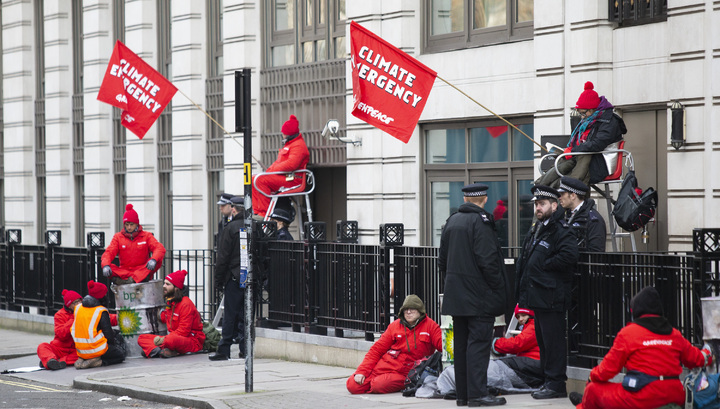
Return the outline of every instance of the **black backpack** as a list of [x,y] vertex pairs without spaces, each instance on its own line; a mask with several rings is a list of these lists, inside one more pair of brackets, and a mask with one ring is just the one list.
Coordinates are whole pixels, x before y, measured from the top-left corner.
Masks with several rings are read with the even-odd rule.
[[629,232],[635,231],[646,225],[654,216],[657,205],[657,193],[651,186],[640,195],[636,191],[638,184],[634,171],[628,171],[620,190],[612,212],[617,224],[625,230]]
[[414,396],[418,388],[423,385],[424,380],[428,376],[439,376],[443,369],[442,366],[442,354],[440,351],[436,351],[433,355],[417,360],[408,374],[405,380],[405,387],[402,392],[402,395],[407,397]]

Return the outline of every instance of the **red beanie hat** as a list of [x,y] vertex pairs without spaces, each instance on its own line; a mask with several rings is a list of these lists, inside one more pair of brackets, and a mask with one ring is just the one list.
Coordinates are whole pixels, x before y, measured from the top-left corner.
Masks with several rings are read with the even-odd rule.
[[164,278],[171,283],[176,287],[180,289],[184,289],[184,283],[187,272],[186,270],[179,270],[165,276],[167,277]]
[[137,212],[133,209],[133,205],[131,204],[127,204],[126,206],[126,210],[123,216],[123,223],[127,222],[131,222],[137,224],[139,224],[139,218]]
[[535,315],[533,310],[529,309],[530,308],[519,307],[519,305],[516,305],[514,312],[514,315],[517,317],[518,314],[526,314],[532,316],[534,316]]
[[76,292],[71,290],[63,289],[62,294],[64,302],[65,307],[69,308],[70,306],[74,301],[82,298],[80,294]]
[[284,123],[281,130],[283,135],[290,136],[294,135],[299,133],[299,123],[297,119],[294,115],[290,115],[289,120]]
[[576,104],[576,109],[596,109],[600,103],[600,98],[595,90],[592,82],[589,81],[585,83],[584,90],[581,94]]
[[93,297],[97,299],[102,299],[107,293],[107,286],[101,283],[93,281],[89,281],[87,284],[88,288],[88,294]]

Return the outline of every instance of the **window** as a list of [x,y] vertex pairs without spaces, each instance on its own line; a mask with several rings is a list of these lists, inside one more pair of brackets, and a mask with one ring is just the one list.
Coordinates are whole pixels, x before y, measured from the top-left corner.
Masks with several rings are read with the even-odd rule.
[[[222,0],[209,0],[207,4],[208,17],[207,21],[208,43],[208,68],[209,76],[206,80],[206,108],[209,115],[222,125],[224,121],[223,59],[222,14]],[[208,192],[210,205],[209,220],[210,225],[208,241],[214,245],[214,236],[217,232],[215,227],[220,217],[219,207],[214,205],[221,193],[224,179],[224,134],[222,129],[208,118],[206,122],[207,134],[206,154],[208,177]]]
[[531,38],[533,34],[534,0],[425,0],[425,52],[436,52],[467,48],[512,41],[517,41]]
[[[424,143],[424,172],[426,183],[426,208],[425,238],[427,243],[435,246],[439,245],[442,226],[449,215],[456,211],[463,202],[462,188],[465,184],[480,182],[489,185],[488,198],[485,209],[494,216],[502,246],[518,246],[532,223],[533,211],[529,190],[533,177],[534,144],[522,133],[498,121],[480,121],[467,123],[423,125]],[[531,118],[519,118],[511,122],[533,139],[533,126]]]
[[609,11],[610,21],[615,21],[621,26],[630,26],[658,22],[667,20],[667,0],[609,0]]
[[[119,224],[125,211],[125,205],[127,200],[126,183],[126,129],[121,122],[121,109],[114,107],[112,108],[113,122],[113,167],[114,181],[115,201],[114,206],[115,222]],[[125,0],[113,0],[113,38],[114,42],[118,40],[124,43],[125,31]],[[115,230],[120,230],[123,226],[119,225]]]
[[75,214],[76,225],[75,232],[75,244],[82,247],[85,243],[84,237],[85,229],[84,173],[84,97],[83,93],[84,87],[83,80],[84,68],[83,63],[84,59],[83,46],[83,14],[82,1],[72,2],[72,36],[73,70],[72,122],[73,126],[73,158]]
[[[158,154],[159,192],[158,198],[160,211],[159,237],[167,249],[173,249],[173,243],[172,172],[172,107],[170,103],[158,118],[157,150]],[[157,0],[157,32],[158,64],[159,72],[166,78],[172,81],[172,47],[171,43],[172,25],[171,0]]]
[[268,25],[270,29],[267,53],[267,66],[277,67],[302,63],[309,63],[334,59],[341,59],[346,57],[345,26],[346,15],[345,0],[272,0],[269,4],[269,9],[266,14],[269,21]]
[[[3,104],[0,104],[0,235],[4,236],[0,238],[0,244],[4,239],[5,213],[5,203],[4,180],[4,129]],[[2,81],[3,75],[3,67],[2,58],[0,58],[0,81]],[[2,44],[2,29],[0,26],[0,56],[3,49]],[[0,101],[3,101],[3,87],[0,85]],[[0,22],[2,22],[2,7],[0,7]]]
[[47,222],[46,189],[46,139],[45,116],[45,107],[44,94],[45,90],[44,39],[44,0],[38,0],[34,3],[35,47],[35,135],[36,198],[37,212],[36,217],[37,237],[38,243],[43,243]]

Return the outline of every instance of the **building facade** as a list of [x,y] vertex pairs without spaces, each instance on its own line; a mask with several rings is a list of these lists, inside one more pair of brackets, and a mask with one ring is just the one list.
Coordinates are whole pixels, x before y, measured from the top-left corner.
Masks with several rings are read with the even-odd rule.
[[[0,204],[0,226],[22,230],[22,243],[44,243],[46,230],[61,231],[63,245],[85,246],[86,233],[102,231],[108,237],[120,228],[126,202],[135,205],[142,225],[172,249],[210,248],[219,215],[215,203],[220,192],[243,193],[243,136],[235,131],[235,70],[252,69],[252,120],[254,173],[272,163],[281,144],[280,129],[291,113],[297,116],[311,153],[310,165],[318,185],[312,199],[314,219],[326,222],[332,239],[336,220],[358,220],[361,243],[373,244],[381,223],[404,223],[407,245],[437,245],[442,224],[462,200],[459,188],[469,182],[484,182],[491,186],[488,210],[496,213],[501,237],[507,245],[519,245],[533,215],[527,197],[542,151],[522,133],[539,143],[548,135],[569,135],[571,111],[587,80],[612,103],[627,123],[626,148],[632,152],[641,187],[653,186],[661,193],[657,215],[640,250],[686,250],[692,247],[692,228],[715,226],[720,187],[713,177],[720,145],[712,130],[720,124],[720,8],[717,1],[679,0],[618,1],[448,0],[401,1],[289,0],[79,0],[75,1],[3,0],[1,9],[2,85]],[[349,22],[355,20],[439,73],[413,137],[405,144],[351,116],[352,88],[349,54]],[[175,84],[180,92],[142,140],[121,128],[118,110],[95,99],[116,40],[121,41]],[[680,102],[686,117],[687,141],[677,150],[670,144],[671,105]],[[351,145],[320,135],[329,118],[341,122],[339,136],[362,142]],[[512,128],[487,110],[503,116],[519,129]],[[197,105],[223,126],[216,126]]]

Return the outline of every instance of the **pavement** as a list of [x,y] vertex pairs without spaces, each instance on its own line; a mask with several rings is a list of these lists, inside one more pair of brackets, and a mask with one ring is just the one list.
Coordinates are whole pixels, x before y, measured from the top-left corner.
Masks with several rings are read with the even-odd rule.
[[[25,373],[13,373],[8,376],[45,383],[50,385],[67,386],[179,406],[205,409],[252,408],[277,408],[286,407],[319,409],[326,408],[369,408],[382,407],[405,408],[456,408],[455,401],[403,397],[400,393],[380,395],[351,395],[346,390],[345,381],[353,373],[352,369],[308,363],[292,362],[274,359],[256,358],[253,362],[252,392],[245,393],[245,361],[240,359],[218,362],[209,361],[206,354],[192,354],[169,359],[128,358],[120,365],[83,370],[72,367],[57,371],[43,370]],[[38,366],[39,360],[36,355],[37,344],[51,341],[52,336],[9,330],[0,328],[0,372],[9,369]],[[536,401],[528,395],[508,395],[505,408],[573,408],[568,399]]]

